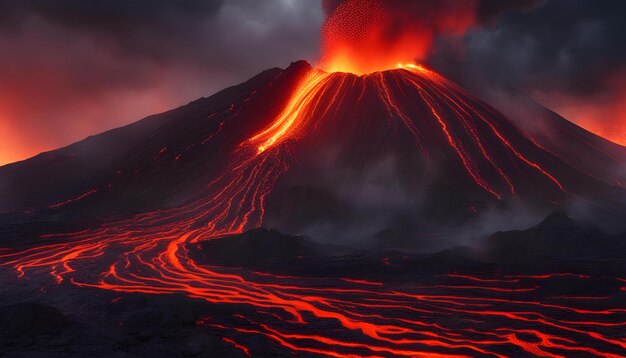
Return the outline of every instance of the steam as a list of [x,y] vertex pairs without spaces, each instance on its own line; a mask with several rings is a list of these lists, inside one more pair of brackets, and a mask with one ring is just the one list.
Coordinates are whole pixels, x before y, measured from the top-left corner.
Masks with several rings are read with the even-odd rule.
[[[392,248],[425,253],[434,252],[456,246],[480,246],[483,239],[497,231],[524,229],[534,225],[551,213],[549,208],[540,208],[521,201],[495,204],[484,208],[475,216],[465,213],[466,222],[455,225],[433,221],[433,203],[455,199],[441,196],[441,192],[433,187],[442,174],[436,165],[422,171],[423,177],[413,180],[406,179],[407,163],[392,155],[385,157],[362,168],[346,165],[339,156],[340,150],[333,148],[303,159],[301,168],[307,168],[305,173],[294,169],[295,174],[287,177],[276,191],[289,192],[290,188],[308,188],[311,194],[304,201],[300,191],[280,197],[274,205],[287,207],[292,216],[285,216],[284,212],[271,211],[263,221],[266,226],[288,233],[304,235],[318,242],[365,248]],[[326,215],[306,216],[312,211],[322,212]],[[298,197],[290,204],[286,196]]]
[[[415,219],[416,208],[423,206],[429,184],[434,180],[436,171],[424,171],[429,178],[418,179],[421,187],[417,188],[408,185],[406,178],[402,176],[403,164],[395,157],[389,156],[368,164],[366,168],[345,164],[340,157],[340,151],[335,148],[330,148],[323,152],[304,159],[301,168],[308,168],[305,172],[293,171],[298,174],[288,176],[277,191],[289,192],[293,188],[306,188],[312,194],[301,200],[300,190],[295,194],[286,194],[299,199],[295,204],[286,203],[296,199],[283,196],[278,205],[298,208],[299,212],[292,217],[280,217],[286,213],[270,213],[264,222],[269,226],[287,232],[302,234],[321,242],[363,247],[379,245],[377,235],[389,229],[401,229],[406,236],[419,231],[419,221]],[[293,224],[313,210],[324,214],[310,216],[298,223]]]

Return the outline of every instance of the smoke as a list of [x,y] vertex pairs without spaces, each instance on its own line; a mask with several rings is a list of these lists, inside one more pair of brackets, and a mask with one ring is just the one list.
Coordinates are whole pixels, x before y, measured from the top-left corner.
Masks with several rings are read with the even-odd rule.
[[422,171],[423,177],[410,181],[407,177],[406,164],[395,156],[390,155],[374,161],[354,163],[347,163],[342,155],[345,151],[327,144],[325,149],[313,152],[303,151],[299,157],[298,165],[290,174],[285,176],[274,192],[281,194],[268,202],[267,214],[264,218],[264,225],[284,232],[308,236],[320,242],[339,244],[357,247],[369,247],[384,244],[382,235],[389,230],[399,234],[398,240],[405,239],[412,245],[420,244],[419,240],[408,236],[421,231],[421,221],[416,219],[418,208],[422,207],[430,185],[436,178],[436,170]]
[[322,49],[320,66],[330,71],[341,71],[359,73],[366,73],[393,68],[399,63],[411,63],[424,60],[429,53],[436,38],[440,36],[459,36],[464,34],[471,28],[493,23],[501,14],[514,8],[527,7],[536,2],[527,0],[519,1],[444,0],[435,2],[423,0],[323,0],[323,7],[327,17],[322,29]]
[[328,168],[324,171],[326,175],[321,182],[324,189],[350,208],[351,216],[349,222],[343,225],[334,223],[326,223],[326,232],[319,230],[323,227],[312,227],[307,230],[311,235],[329,238],[338,238],[349,244],[377,244],[371,241],[380,233],[401,223],[404,217],[411,216],[414,208],[420,207],[423,196],[404,185],[400,173],[401,166],[396,158],[389,157],[373,164],[363,171],[340,167]]
[[[435,2],[427,0],[384,0],[385,8],[396,13],[405,13],[406,17],[404,16],[399,20],[404,21],[418,22],[427,23],[432,22],[442,23],[440,19],[433,19],[430,15],[440,15],[453,18],[459,15],[460,12],[472,11],[477,24],[484,25],[492,24],[498,17],[507,12],[512,10],[529,9],[537,5],[540,0],[515,0],[511,1],[493,0],[444,0]],[[322,6],[326,15],[329,16],[341,5],[348,3],[360,2],[362,0],[322,0]],[[405,25],[402,22],[399,26]]]
[[604,78],[601,84],[605,91],[589,94],[580,94],[564,92],[556,89],[538,90],[532,91],[530,95],[541,103],[568,119],[582,126],[588,130],[621,145],[626,145],[626,68],[616,73],[613,73]]
[[[538,144],[551,155],[556,156],[568,165],[583,173],[593,173],[593,178],[598,184],[613,188],[611,196],[606,199],[614,205],[612,209],[596,201],[579,197],[569,197],[567,202],[562,203],[562,209],[568,215],[579,222],[596,225],[608,232],[617,233],[622,232],[626,229],[622,217],[614,211],[626,207],[626,192],[621,190],[626,182],[626,149],[585,132],[567,121],[570,117],[562,118],[559,113],[554,113],[518,89],[497,87],[485,87],[482,91],[483,98],[510,119],[521,132]],[[609,91],[600,98],[571,98],[572,102],[570,106],[581,109],[581,114],[585,108],[595,112],[598,108],[598,101],[604,101],[608,104],[604,109],[604,115],[620,115],[619,107],[624,108],[622,103],[617,103],[613,107],[613,94]],[[603,118],[606,120],[597,122],[600,126],[610,124],[609,118]],[[592,104],[588,101],[597,101]],[[621,81],[617,78],[616,83]],[[604,137],[601,133],[596,133]]]
[[322,50],[321,67],[331,71],[347,71],[357,73],[367,73],[396,67],[398,63],[405,63],[424,58],[432,45],[434,34],[443,33],[461,34],[475,22],[474,6],[473,2],[442,1],[426,6],[420,1],[348,0],[340,3],[332,2],[324,5],[328,17],[322,28]]
[[[484,207],[476,213],[458,210],[459,197],[447,196],[436,184],[442,180],[442,169],[435,165],[412,170],[406,167],[416,163],[409,163],[393,154],[369,163],[364,166],[347,164],[341,157],[341,150],[329,146],[323,151],[316,151],[299,158],[299,167],[307,170],[295,169],[282,180],[275,191],[281,195],[270,199],[264,221],[265,226],[287,233],[304,235],[318,242],[362,248],[390,248],[416,252],[430,253],[456,246],[469,246],[478,247],[484,238],[498,231],[525,229],[539,222],[552,212],[549,208],[520,201],[503,202]],[[420,177],[408,177],[407,172],[419,173]],[[447,221],[440,221],[440,216],[445,216]]]
[[538,1],[533,7],[521,7],[516,11],[508,11],[491,21],[491,25],[470,29],[460,42],[462,51],[445,39],[436,42],[426,64],[483,97],[492,90],[489,86],[511,85],[525,92],[565,117],[587,129],[619,143],[624,143],[625,114],[622,104],[625,98],[623,77],[625,72],[626,49],[623,45],[626,28],[623,20],[626,9],[626,2],[617,0],[595,2],[563,0]]

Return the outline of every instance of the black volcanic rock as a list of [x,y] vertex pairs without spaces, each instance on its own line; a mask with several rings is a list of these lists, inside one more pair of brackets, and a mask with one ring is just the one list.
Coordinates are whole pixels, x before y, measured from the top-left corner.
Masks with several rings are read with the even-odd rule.
[[300,185],[291,186],[284,190],[272,200],[267,208],[268,217],[273,218],[274,222],[267,222],[267,225],[273,227],[279,227],[283,230],[289,232],[298,232],[299,229],[319,223],[331,222],[340,223],[347,223],[351,216],[351,210],[345,204],[335,197],[328,190]]
[[6,339],[12,339],[27,336],[50,335],[57,335],[73,323],[56,308],[36,303],[19,303],[17,304],[0,307],[0,335]]
[[537,225],[537,228],[546,228],[548,229],[565,228],[565,229],[578,226],[578,224],[563,211],[555,211],[544,219],[544,220]]
[[579,223],[572,219],[562,212],[555,212],[534,227],[524,230],[498,232],[490,236],[486,243],[487,257],[492,260],[499,261],[508,261],[567,260],[590,260],[616,258],[626,258],[626,235],[611,235],[594,226]]
[[480,253],[474,248],[467,246],[457,246],[447,249],[443,250],[433,254],[432,256],[441,259],[445,260],[451,258],[464,258],[469,259],[476,260],[480,258]]
[[261,228],[257,228],[238,235],[233,235],[201,242],[198,246],[196,255],[205,263],[232,266],[257,267],[279,262],[290,261],[301,258],[313,258],[326,256],[333,253],[339,253],[347,251],[347,249],[335,246],[318,244],[303,237],[283,234],[278,231]]

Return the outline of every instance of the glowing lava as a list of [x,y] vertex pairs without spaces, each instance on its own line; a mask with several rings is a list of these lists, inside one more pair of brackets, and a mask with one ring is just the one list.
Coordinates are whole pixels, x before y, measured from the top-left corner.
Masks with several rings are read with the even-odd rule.
[[262,152],[274,145],[279,143],[282,138],[296,136],[298,129],[302,127],[302,119],[310,115],[316,109],[312,104],[315,98],[326,87],[325,85],[330,75],[322,71],[312,70],[305,78],[297,88],[283,111],[270,127],[262,131],[250,139],[251,142],[258,143],[258,151]]
[[461,34],[475,23],[476,1],[443,1],[435,3],[422,1],[374,0],[346,0],[344,1],[326,1],[326,9],[328,16],[322,28],[322,53],[320,67],[330,72],[344,72],[363,74],[395,68],[398,62],[409,63],[424,59],[432,45],[436,34]]

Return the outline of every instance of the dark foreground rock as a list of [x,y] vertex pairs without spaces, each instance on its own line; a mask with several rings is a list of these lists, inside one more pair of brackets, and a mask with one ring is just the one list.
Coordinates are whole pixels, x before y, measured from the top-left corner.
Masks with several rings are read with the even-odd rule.
[[626,258],[626,235],[612,235],[604,232],[600,228],[575,221],[562,212],[555,212],[537,225],[525,230],[519,230],[498,232],[490,236],[486,242],[486,259],[491,261],[522,262],[534,261],[599,260],[613,260]]

